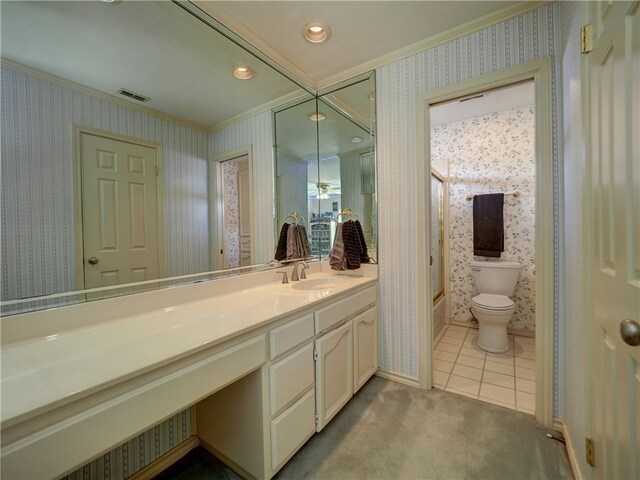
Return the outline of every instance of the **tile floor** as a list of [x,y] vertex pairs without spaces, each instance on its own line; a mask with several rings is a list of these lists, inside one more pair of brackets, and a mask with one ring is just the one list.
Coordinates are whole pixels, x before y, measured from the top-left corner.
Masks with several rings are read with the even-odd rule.
[[510,348],[507,352],[500,354],[488,353],[477,346],[478,329],[449,325],[446,331],[437,344],[433,354],[433,379],[434,387],[531,414],[535,412],[535,338],[509,335]]

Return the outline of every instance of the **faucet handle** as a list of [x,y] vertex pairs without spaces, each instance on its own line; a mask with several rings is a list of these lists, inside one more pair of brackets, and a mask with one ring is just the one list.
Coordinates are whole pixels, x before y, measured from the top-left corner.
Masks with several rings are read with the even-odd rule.
[[287,273],[286,271],[277,271],[277,273],[279,273],[283,274],[282,283],[284,284],[288,284],[289,282],[288,278]]

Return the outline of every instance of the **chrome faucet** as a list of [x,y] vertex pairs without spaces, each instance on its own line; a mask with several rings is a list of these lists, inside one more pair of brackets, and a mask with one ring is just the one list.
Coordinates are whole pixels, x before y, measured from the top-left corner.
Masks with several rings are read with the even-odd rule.
[[[304,270],[305,270],[309,268],[309,266],[306,261],[301,260],[294,263],[291,279],[293,281],[298,281],[302,279],[306,279],[306,275]],[[298,268],[299,264],[303,266],[300,276],[298,274]]]

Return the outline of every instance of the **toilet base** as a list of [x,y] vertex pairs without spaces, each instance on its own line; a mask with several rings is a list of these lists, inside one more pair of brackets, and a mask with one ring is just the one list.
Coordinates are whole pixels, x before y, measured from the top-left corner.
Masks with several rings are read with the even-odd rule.
[[503,353],[509,350],[510,346],[506,327],[506,323],[496,324],[486,323],[482,321],[479,321],[479,335],[477,341],[478,346],[484,350],[491,353]]

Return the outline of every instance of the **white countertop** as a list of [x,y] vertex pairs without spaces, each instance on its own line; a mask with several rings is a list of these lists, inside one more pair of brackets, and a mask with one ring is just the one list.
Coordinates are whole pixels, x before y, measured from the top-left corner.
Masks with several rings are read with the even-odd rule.
[[[172,295],[165,290],[141,294],[140,298],[152,305],[145,312],[127,316],[126,307],[119,312],[119,298],[95,302],[83,305],[85,316],[90,308],[98,309],[105,304],[117,311],[111,320],[3,345],[1,352],[1,421],[3,426],[17,422],[174,361],[237,336],[352,289],[374,282],[377,276],[370,273],[354,276],[337,275],[312,266],[308,280],[327,278],[335,285],[331,289],[303,290],[294,287],[298,282],[283,284],[278,281],[274,271],[253,274],[252,287],[238,291],[217,293],[211,292],[203,299],[153,309],[154,297]],[[51,312],[52,317],[64,315],[66,310],[74,307],[63,307]],[[226,279],[206,283],[210,289]],[[176,288],[202,288],[203,284]],[[132,301],[133,295],[124,298],[120,303]],[[237,285],[242,276],[230,280]],[[68,312],[81,312],[77,309]]]

